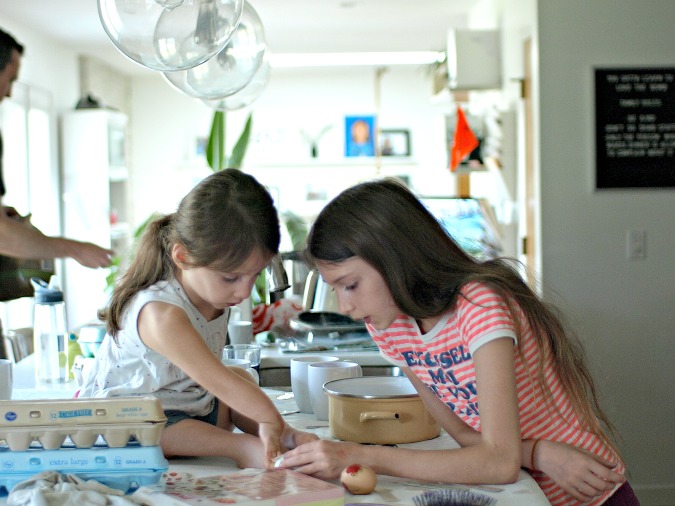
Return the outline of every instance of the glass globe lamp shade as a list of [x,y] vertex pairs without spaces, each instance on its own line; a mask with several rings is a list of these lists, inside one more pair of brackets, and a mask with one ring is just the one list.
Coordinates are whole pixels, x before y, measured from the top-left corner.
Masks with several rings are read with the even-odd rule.
[[229,40],[239,24],[243,10],[244,0],[98,0],[98,10],[100,19],[104,29],[115,46],[126,56],[138,63],[153,70],[168,71],[187,69],[203,63],[221,51]]
[[256,73],[249,83],[243,88],[237,92],[231,95],[214,99],[203,99],[202,101],[208,106],[214,109],[227,112],[237,110],[245,107],[256,101],[265,89],[269,81],[270,75],[270,66],[266,58]]
[[236,93],[245,87],[251,80],[261,66],[266,48],[265,38],[262,23],[257,13],[249,3],[245,2],[240,22],[230,39],[222,50],[204,63],[183,71],[168,71],[163,73],[166,79],[179,90],[193,97],[201,99],[216,99]]

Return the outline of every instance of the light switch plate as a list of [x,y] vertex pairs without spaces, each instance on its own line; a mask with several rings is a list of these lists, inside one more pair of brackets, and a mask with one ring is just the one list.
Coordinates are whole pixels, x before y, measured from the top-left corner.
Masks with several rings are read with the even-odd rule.
[[646,259],[646,230],[628,230],[626,236],[626,246],[627,248],[626,253],[628,259]]

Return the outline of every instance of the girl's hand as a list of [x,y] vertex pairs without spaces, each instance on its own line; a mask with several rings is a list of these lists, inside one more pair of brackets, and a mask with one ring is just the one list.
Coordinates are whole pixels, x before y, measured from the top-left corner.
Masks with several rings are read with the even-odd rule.
[[295,429],[288,425],[287,424],[282,436],[282,443],[286,449],[293,449],[300,445],[320,439],[317,435],[309,432],[306,432]]
[[577,500],[583,502],[587,502],[607,491],[612,489],[618,484],[624,482],[625,478],[620,474],[612,470],[618,463],[608,461],[579,448],[566,444],[545,440],[541,440],[535,449],[534,462],[534,467],[550,476],[554,481]]
[[292,449],[303,444],[318,440],[318,436],[314,434],[297,430],[285,423],[281,432],[270,423],[260,423],[258,431],[261,440],[265,450],[265,469],[274,469],[276,458],[288,449]]
[[290,469],[322,479],[337,479],[345,467],[354,462],[360,462],[358,455],[361,445],[347,442],[338,442],[319,439],[302,445],[285,453],[283,461],[280,468]]
[[268,422],[260,422],[258,425],[258,435],[263,444],[265,455],[264,461],[265,465],[265,469],[274,469],[274,463],[277,457],[282,454],[283,450],[282,443],[282,436],[284,429],[284,425]]

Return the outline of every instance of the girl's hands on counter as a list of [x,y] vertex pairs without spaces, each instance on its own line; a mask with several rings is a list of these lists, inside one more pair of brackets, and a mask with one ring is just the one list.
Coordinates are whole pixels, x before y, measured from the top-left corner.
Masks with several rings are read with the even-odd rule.
[[361,463],[363,458],[360,454],[364,447],[359,444],[348,442],[339,442],[320,439],[302,445],[285,453],[283,462],[279,468],[290,469],[322,479],[337,479],[345,467],[355,462]]
[[261,440],[265,449],[265,469],[274,469],[276,458],[288,449],[293,449],[301,445],[315,441],[319,439],[317,435],[312,433],[297,430],[285,423],[281,432],[277,429],[276,424],[266,423],[260,423],[258,431]]
[[282,443],[286,449],[293,449],[303,444],[318,440],[319,438],[316,434],[295,429],[287,424],[282,435]]
[[265,469],[273,469],[275,460],[279,455],[283,453],[283,448],[281,444],[284,426],[274,422],[260,422],[258,425],[258,435],[263,445],[265,456],[264,461],[265,465]]
[[536,448],[533,463],[535,468],[547,474],[568,493],[580,502],[588,502],[608,490],[625,481],[624,476],[611,470],[616,467],[617,462],[611,462],[589,453],[579,448],[562,443],[544,440],[540,440]]

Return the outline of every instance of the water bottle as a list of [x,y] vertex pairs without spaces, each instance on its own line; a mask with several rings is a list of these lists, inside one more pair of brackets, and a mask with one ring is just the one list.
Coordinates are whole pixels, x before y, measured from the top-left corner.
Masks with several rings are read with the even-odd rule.
[[49,284],[38,278],[32,278],[31,283],[34,288],[34,345],[36,378],[37,382],[48,383],[66,382],[68,378],[67,333],[65,304],[58,277],[52,276]]

